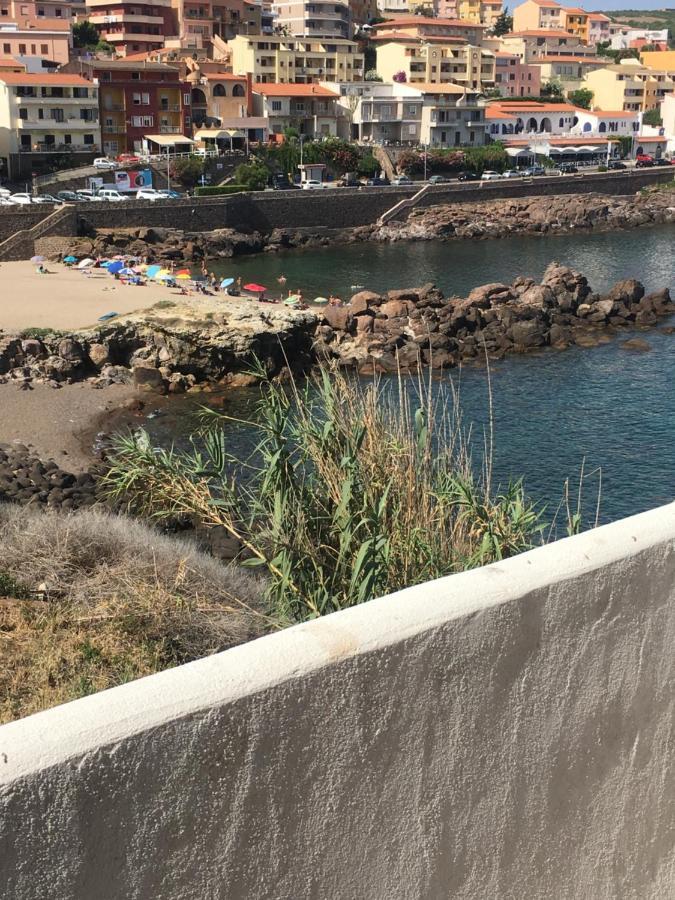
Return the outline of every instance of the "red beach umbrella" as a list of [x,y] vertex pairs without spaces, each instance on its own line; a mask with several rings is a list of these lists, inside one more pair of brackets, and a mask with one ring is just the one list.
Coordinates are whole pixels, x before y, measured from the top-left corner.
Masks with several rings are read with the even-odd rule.
[[186,275],[190,276],[191,274],[190,270],[188,269],[181,269],[175,274],[178,276]]
[[245,285],[244,284],[244,289],[253,293],[264,293],[267,289],[266,287],[255,283],[250,283]]

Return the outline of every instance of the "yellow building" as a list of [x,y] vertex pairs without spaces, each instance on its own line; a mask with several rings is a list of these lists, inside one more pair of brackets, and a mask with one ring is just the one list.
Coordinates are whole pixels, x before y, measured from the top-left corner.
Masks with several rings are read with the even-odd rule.
[[640,57],[642,64],[648,68],[660,71],[675,73],[675,50],[670,50],[666,51],[643,51]]
[[384,43],[377,47],[377,71],[385,82],[400,79],[402,73],[409,84],[421,83],[432,84],[454,83],[473,91],[481,92],[493,87],[495,83],[495,56],[491,51],[465,43],[461,39],[443,38],[421,40],[401,39]]
[[666,95],[672,93],[675,88],[675,82],[668,72],[651,69],[641,65],[635,60],[625,60],[621,64],[608,66],[586,74],[583,86],[593,92],[593,108],[608,110],[645,111],[658,107]]
[[457,18],[464,21],[479,23],[491,27],[500,15],[502,14],[503,8],[502,0],[457,0],[456,6],[457,12]]
[[557,30],[565,30],[565,15],[563,7],[554,0],[527,0],[513,9],[513,28],[515,32],[550,29]]
[[364,80],[364,56],[356,42],[341,39],[291,38],[280,35],[239,35],[228,42],[233,73],[239,75],[251,74],[253,83],[279,84],[308,83],[323,81],[350,82]]
[[564,8],[565,20],[564,29],[582,41],[587,43],[589,39],[589,14],[584,10],[580,8],[570,8]]

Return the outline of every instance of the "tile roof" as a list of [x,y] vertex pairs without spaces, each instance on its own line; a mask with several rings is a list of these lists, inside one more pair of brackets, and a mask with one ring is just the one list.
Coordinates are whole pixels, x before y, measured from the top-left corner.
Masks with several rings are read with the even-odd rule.
[[388,41],[414,43],[418,44],[422,42],[453,43],[467,45],[468,43],[467,38],[457,35],[425,35],[423,36],[413,35],[406,32],[386,32],[372,35],[372,40],[383,42]]
[[459,19],[439,18],[433,18],[421,16],[403,16],[397,17],[389,18],[384,22],[372,26],[373,30],[394,26],[411,26],[421,25],[444,26],[455,26],[469,29],[482,28],[486,28],[487,26]]
[[425,94],[443,94],[464,95],[464,89],[462,86],[452,83],[432,84],[434,83],[410,83],[409,86]]
[[528,30],[516,31],[504,35],[505,38],[514,37],[533,37],[574,38],[569,32],[558,29],[526,29]]
[[253,86],[253,91],[258,94],[274,97],[311,97],[313,96],[331,98],[338,98],[340,95],[336,93],[316,84],[282,84],[273,83],[269,84],[257,84]]
[[[11,25],[15,24],[19,31],[33,30],[38,31],[53,31],[70,32],[70,20],[66,20],[57,18],[53,18],[26,16],[20,16],[13,19],[5,18],[1,20],[1,26]],[[0,33],[11,34],[11,29],[6,31],[0,31]]]
[[231,81],[246,82],[246,75],[235,75],[230,72],[217,72],[215,73],[203,73],[201,77],[209,81]]
[[43,85],[84,86],[93,87],[93,82],[81,76],[70,74],[48,73],[42,74],[6,72],[0,74],[0,81],[12,85]]

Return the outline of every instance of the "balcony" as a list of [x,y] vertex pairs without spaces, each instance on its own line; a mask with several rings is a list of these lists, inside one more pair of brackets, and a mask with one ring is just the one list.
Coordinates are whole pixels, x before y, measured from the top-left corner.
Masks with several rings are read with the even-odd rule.
[[106,134],[124,134],[127,130],[127,126],[117,125],[101,125],[101,131]]
[[182,129],[178,126],[164,125],[159,125],[159,134],[177,134],[181,133]]
[[156,25],[162,27],[164,23],[163,17],[160,16],[125,13],[119,14],[103,15],[101,14],[88,17],[91,23],[100,27],[105,31],[105,26],[108,25],[129,23],[130,24],[147,24]]
[[169,105],[160,104],[159,109],[160,112],[180,112],[180,104],[167,104]]
[[102,151],[99,145],[67,144],[63,143],[57,144],[48,144],[41,142],[37,142],[30,147],[20,146],[18,151],[23,154],[28,153],[86,153],[90,154],[94,153],[98,154]]
[[82,97],[78,98],[71,95],[61,96],[21,95],[23,96],[15,96],[15,101],[17,105],[32,104],[39,104],[41,105],[55,103],[61,104],[66,103],[72,105],[76,105],[82,101],[86,101],[95,103],[97,98],[94,96]]
[[159,34],[143,33],[136,33],[124,31],[125,32],[106,32],[106,41],[113,44],[116,43],[141,42],[154,43],[163,45],[165,39],[163,35]]
[[99,126],[99,120],[87,121],[76,118],[67,118],[62,121],[47,119],[19,119],[17,122],[17,129],[25,131],[40,131],[44,132],[59,131],[73,131],[82,130],[87,131],[98,130]]

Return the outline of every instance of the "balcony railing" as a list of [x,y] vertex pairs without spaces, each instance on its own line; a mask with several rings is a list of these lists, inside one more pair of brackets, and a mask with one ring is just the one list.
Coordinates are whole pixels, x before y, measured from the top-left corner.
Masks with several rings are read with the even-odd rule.
[[169,105],[160,104],[159,108],[160,112],[180,112],[180,104],[167,104]]
[[181,133],[181,128],[177,126],[161,125],[159,127],[159,134],[176,134]]
[[20,153],[43,153],[47,152],[62,153],[101,153],[101,148],[97,145],[49,144],[37,143],[30,147],[24,146],[19,147]]

